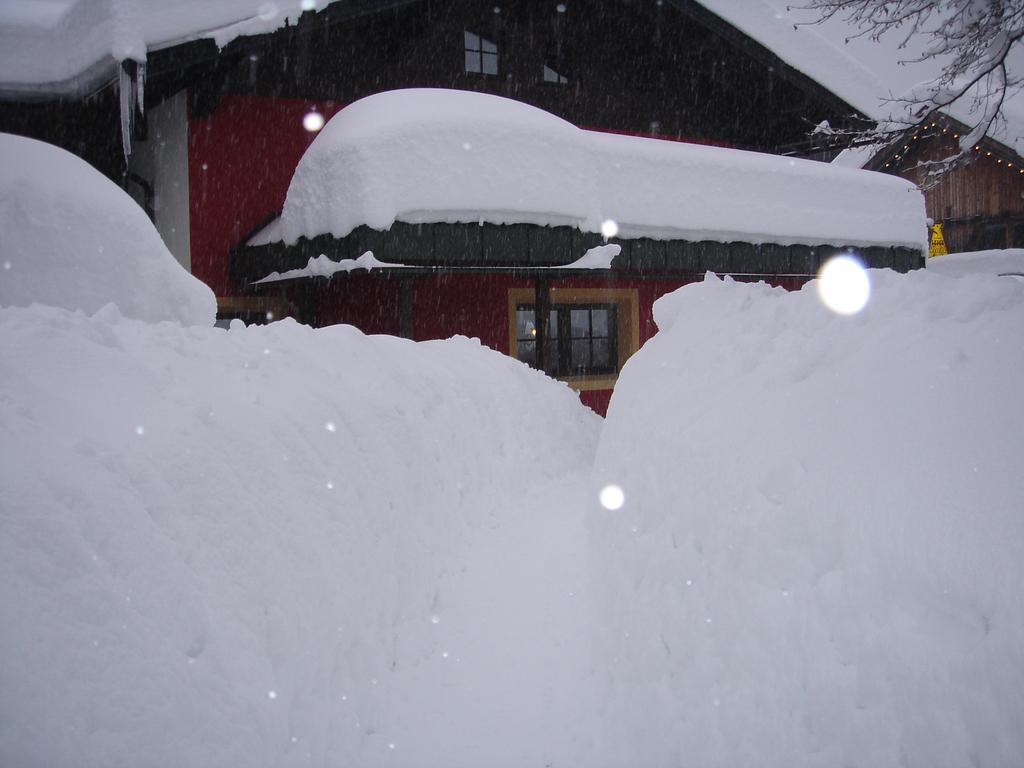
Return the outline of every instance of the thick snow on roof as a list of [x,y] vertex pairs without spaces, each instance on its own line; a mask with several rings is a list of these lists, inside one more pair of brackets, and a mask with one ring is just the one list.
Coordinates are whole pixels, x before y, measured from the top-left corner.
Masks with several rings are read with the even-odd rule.
[[177,0],[49,0],[37,3],[15,2],[9,7],[0,6],[0,91],[54,93],[69,92],[113,73],[114,62],[126,59],[144,61],[148,50],[199,38],[211,38],[221,47],[239,36],[270,32],[284,25],[287,19],[296,20],[302,11],[326,6],[330,0]]
[[894,177],[765,154],[584,131],[548,113],[517,101],[480,93],[433,89],[409,89],[372,95],[344,109],[332,118],[304,154],[291,181],[277,234],[286,242],[327,233],[342,237],[361,224],[384,230],[394,222],[452,222],[529,223],[576,226],[585,231],[599,232],[605,219],[617,222],[620,235],[701,240],[850,245],[890,244],[921,248],[925,231],[924,200],[914,185]]
[[146,321],[176,320],[189,325],[213,325],[216,309],[215,297],[207,286],[187,272],[173,257],[145,213],[126,193],[84,161],[62,149],[31,139],[0,133],[0,306],[25,306],[38,303],[94,313],[108,303],[115,303],[123,315]]

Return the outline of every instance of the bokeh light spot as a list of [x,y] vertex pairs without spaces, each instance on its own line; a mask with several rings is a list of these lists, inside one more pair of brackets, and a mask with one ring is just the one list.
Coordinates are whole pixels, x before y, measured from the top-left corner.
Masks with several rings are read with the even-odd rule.
[[604,508],[613,511],[620,509],[623,505],[625,500],[625,495],[622,488],[614,484],[610,484],[601,489],[599,496],[599,501]]
[[303,118],[303,125],[304,129],[311,133],[315,133],[319,131],[324,127],[325,121],[324,116],[320,113],[314,110],[306,113]]
[[823,265],[818,274],[817,285],[819,297],[826,307],[838,314],[845,315],[855,314],[863,309],[870,299],[870,281],[867,271],[861,261],[852,254],[843,254],[830,259]]

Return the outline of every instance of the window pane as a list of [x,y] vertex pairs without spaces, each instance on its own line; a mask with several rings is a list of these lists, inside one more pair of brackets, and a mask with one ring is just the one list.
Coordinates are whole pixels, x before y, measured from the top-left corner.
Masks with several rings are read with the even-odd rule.
[[465,72],[481,72],[481,64],[480,59],[481,53],[468,50],[465,51]]
[[571,309],[570,314],[571,334],[573,338],[584,338],[590,335],[590,325],[589,321],[590,313],[590,309]]
[[517,309],[516,318],[517,338],[522,339],[528,339],[536,337],[535,318],[533,309]]
[[465,49],[479,51],[480,49],[480,38],[476,35],[467,30],[464,32],[465,38]]
[[568,82],[567,78],[546,64],[543,67],[543,80],[547,82],[564,84]]
[[589,349],[590,345],[589,341],[585,339],[577,340],[574,339],[571,344],[571,372],[576,373],[583,372],[590,367],[590,356]]
[[517,345],[517,358],[521,361],[532,367],[536,365],[536,343],[533,341],[519,341]]
[[592,321],[592,332],[594,337],[605,337],[609,336],[608,327],[609,329],[608,319],[609,311],[605,308],[595,308],[591,311]]
[[610,342],[605,339],[595,339],[592,343],[592,365],[594,369],[603,370],[607,370],[613,368],[613,364],[610,355]]
[[485,39],[480,38],[481,48],[483,52],[497,54],[498,49],[495,43]]
[[552,339],[547,339],[544,347],[545,359],[545,371],[550,375],[558,375],[559,361],[558,348],[556,340]]
[[498,72],[498,58],[496,53],[485,53],[481,54],[483,58],[482,63],[482,69],[483,73],[496,75]]
[[548,323],[547,334],[549,338],[558,338],[558,315],[557,310],[551,310]]

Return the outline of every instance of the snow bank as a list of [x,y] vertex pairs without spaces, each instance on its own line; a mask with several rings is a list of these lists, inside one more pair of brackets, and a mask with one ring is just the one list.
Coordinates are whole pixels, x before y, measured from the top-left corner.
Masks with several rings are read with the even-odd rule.
[[820,306],[814,284],[797,293],[709,278],[663,298],[654,306],[659,333],[629,361],[617,384],[599,447],[594,489],[613,482],[624,488],[625,506],[612,513],[592,504],[591,534],[603,614],[615,618],[601,640],[611,679],[602,695],[606,741],[599,749],[610,765],[999,766],[1024,764],[1024,602],[1020,597],[1024,535],[1024,416],[1018,387],[1024,378],[1024,290],[1017,281],[986,276],[952,280],[927,271],[904,276],[872,270],[873,301],[856,317],[835,316]]
[[25,306],[33,302],[93,312],[113,301],[124,315],[147,321],[175,320],[187,324],[212,325],[216,312],[216,301],[210,289],[183,269],[173,258],[145,213],[126,193],[78,157],[47,143],[0,133],[0,267],[0,306]]
[[372,95],[343,109],[328,122],[299,162],[288,191],[280,226],[273,234],[288,243],[326,233],[342,237],[361,224],[386,230],[394,221],[524,223],[576,226],[585,231],[599,232],[605,219],[615,220],[621,236],[755,242],[923,247],[925,227],[924,199],[912,183],[890,176],[771,155],[585,131],[529,105],[487,94],[434,89],[409,89]]
[[[0,476],[0,764],[15,766],[470,765],[545,762],[541,744],[561,734],[506,734],[507,725],[559,717],[560,668],[531,645],[551,630],[522,609],[516,594],[553,553],[537,537],[561,526],[566,506],[537,509],[533,491],[590,464],[599,421],[566,386],[465,338],[419,344],[390,337],[367,337],[347,325],[314,330],[290,321],[228,330],[138,323],[107,307],[93,316],[39,307],[0,309],[0,427],[6,448]],[[512,560],[506,546],[480,547],[521,517],[531,521]],[[570,598],[556,599],[550,583],[539,585],[555,623]],[[459,599],[480,580],[471,609]],[[510,569],[484,579],[490,560]]]
[[926,266],[929,271],[954,277],[975,274],[1004,275],[1017,275],[1024,276],[1024,249],[998,249],[992,250],[957,253],[927,259]]

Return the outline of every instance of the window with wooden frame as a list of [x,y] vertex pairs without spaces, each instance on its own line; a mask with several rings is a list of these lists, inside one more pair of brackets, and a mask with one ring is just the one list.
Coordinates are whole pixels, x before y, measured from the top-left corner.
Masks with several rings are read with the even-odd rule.
[[[549,293],[550,309],[544,346],[545,372],[566,382],[579,390],[611,388],[624,362],[638,347],[638,320],[637,293],[635,289],[602,289],[552,288]],[[526,288],[509,290],[510,355],[529,365],[537,367],[537,348],[540,341],[537,337],[534,290]]]
[[496,44],[468,30],[464,30],[465,72],[492,75],[498,75],[498,49]]
[[[567,304],[551,306],[544,343],[545,372],[553,376],[607,375],[617,373],[617,306],[612,304]],[[520,304],[516,310],[517,358],[528,365],[536,366],[538,345],[535,308],[533,304]]]

